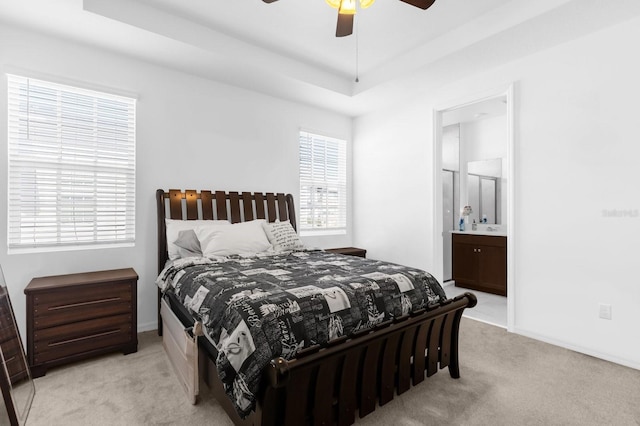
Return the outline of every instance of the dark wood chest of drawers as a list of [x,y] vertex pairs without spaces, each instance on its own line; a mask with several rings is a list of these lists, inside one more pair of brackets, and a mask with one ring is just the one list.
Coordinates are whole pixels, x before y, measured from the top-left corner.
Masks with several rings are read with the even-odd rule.
[[34,278],[24,290],[27,298],[27,347],[29,363],[34,377],[45,375],[48,368],[107,352],[122,351],[126,354],[137,351],[137,274],[132,268],[124,269],[46,277]]

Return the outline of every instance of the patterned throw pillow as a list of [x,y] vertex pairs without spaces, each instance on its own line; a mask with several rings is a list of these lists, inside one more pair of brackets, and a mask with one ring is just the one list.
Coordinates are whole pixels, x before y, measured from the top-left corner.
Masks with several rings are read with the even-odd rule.
[[293,228],[289,220],[280,222],[278,221],[271,223],[264,223],[263,226],[268,239],[275,251],[300,250],[304,249],[305,247],[300,240],[296,232]]

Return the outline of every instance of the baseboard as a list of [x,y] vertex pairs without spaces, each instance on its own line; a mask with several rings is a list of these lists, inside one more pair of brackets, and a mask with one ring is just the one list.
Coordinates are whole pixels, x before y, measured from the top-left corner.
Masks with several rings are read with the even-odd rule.
[[469,313],[465,312],[462,316],[471,320],[472,320],[486,324],[500,328],[505,329],[506,331],[507,327],[502,325],[491,322],[487,320],[485,320],[478,318],[472,316],[472,313]]
[[143,324],[138,323],[137,326],[137,332],[139,333],[153,330],[157,330],[158,326],[157,321],[150,321],[152,322],[142,323]]
[[638,370],[640,370],[640,363],[597,351],[577,345],[573,345],[562,341],[515,327],[514,327],[513,332],[520,335],[547,343],[567,349],[590,356]]

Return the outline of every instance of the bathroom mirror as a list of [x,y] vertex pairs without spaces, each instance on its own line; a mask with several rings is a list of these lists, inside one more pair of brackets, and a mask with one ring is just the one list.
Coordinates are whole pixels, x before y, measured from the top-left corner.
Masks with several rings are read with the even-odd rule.
[[467,163],[467,179],[468,205],[473,206],[473,212],[469,218],[472,223],[474,219],[477,223],[482,223],[485,217],[488,224],[501,224],[503,211],[502,200],[502,159],[499,158],[485,160],[473,161]]
[[4,407],[0,407],[0,425],[9,425],[13,426],[25,424],[35,392],[35,388],[26,359],[21,339],[18,330],[1,266],[0,268],[0,362],[3,366],[0,370],[0,385]]

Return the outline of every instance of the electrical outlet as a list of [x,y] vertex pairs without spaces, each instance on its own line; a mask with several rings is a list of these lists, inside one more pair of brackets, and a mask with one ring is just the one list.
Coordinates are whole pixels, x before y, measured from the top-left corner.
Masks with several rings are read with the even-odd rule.
[[612,320],[612,308],[610,304],[606,304],[600,303],[599,306],[599,317],[602,319]]

